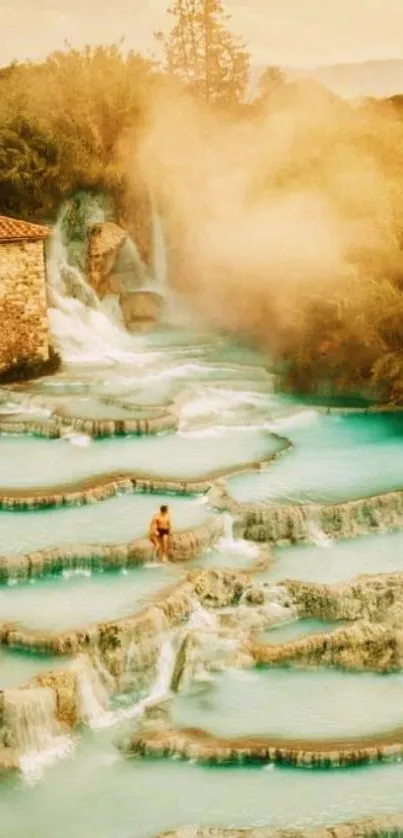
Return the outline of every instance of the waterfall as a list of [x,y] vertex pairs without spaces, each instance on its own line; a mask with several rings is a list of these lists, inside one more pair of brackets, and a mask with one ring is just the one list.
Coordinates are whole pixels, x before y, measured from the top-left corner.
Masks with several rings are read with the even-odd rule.
[[224,541],[232,544],[234,542],[233,531],[233,516],[229,513],[224,513],[223,517],[224,531],[223,539]]
[[171,681],[174,669],[176,656],[172,639],[170,636],[162,641],[160,652],[158,659],[156,675],[154,683],[148,695],[129,708],[116,711],[115,716],[116,721],[131,718],[138,718],[143,715],[144,711],[148,708],[158,704],[169,695]]
[[333,543],[332,539],[319,527],[313,521],[309,521],[308,526],[308,532],[311,538],[315,545],[320,547],[327,548],[332,547]]
[[162,644],[157,666],[157,672],[156,679],[150,693],[144,701],[146,707],[156,703],[166,696],[169,690],[175,659],[175,652],[172,640],[169,636]]
[[112,714],[106,710],[109,702],[109,695],[101,680],[99,675],[86,658],[78,658],[73,665],[73,668],[76,673],[77,679],[78,700],[79,714],[80,720],[91,728],[96,729],[111,725],[111,718]]
[[155,290],[166,298],[168,285],[168,266],[166,242],[162,219],[153,202],[152,204],[152,219],[153,249],[153,272],[156,285],[157,286]]
[[212,612],[206,611],[196,599],[193,604],[193,608],[187,624],[187,629],[206,630],[218,631],[218,627],[217,616]]
[[103,684],[100,676],[87,659],[83,658],[74,663],[74,668],[77,674],[78,697],[80,717],[83,723],[94,729],[99,729],[112,726],[126,719],[140,718],[147,708],[157,704],[169,694],[172,675],[175,663],[175,652],[171,637],[162,642],[157,664],[155,681],[146,697],[140,700],[130,707],[108,710],[109,694]]
[[45,767],[58,759],[71,753],[72,741],[69,737],[63,734],[60,726],[56,719],[56,693],[51,689],[43,688],[4,690],[4,703],[3,724],[8,743],[20,753],[20,768],[29,781],[35,781],[41,777]]
[[67,250],[63,240],[63,216],[61,216],[53,232],[47,256],[47,279],[50,326],[55,346],[66,362],[95,362],[99,361],[114,362],[135,360],[134,342],[126,332],[109,318],[98,299],[94,290],[89,286],[79,268],[69,264]]

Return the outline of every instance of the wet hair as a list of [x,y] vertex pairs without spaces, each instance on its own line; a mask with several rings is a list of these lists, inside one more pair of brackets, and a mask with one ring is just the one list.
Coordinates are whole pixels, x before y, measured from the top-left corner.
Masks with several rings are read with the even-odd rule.
[[160,508],[160,512],[164,514],[165,513],[168,511],[168,506],[166,505],[162,505]]

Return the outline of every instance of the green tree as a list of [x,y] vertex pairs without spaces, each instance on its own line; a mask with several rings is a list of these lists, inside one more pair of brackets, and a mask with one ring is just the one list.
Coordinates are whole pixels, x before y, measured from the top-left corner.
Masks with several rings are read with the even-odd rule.
[[1,196],[0,211],[12,214],[32,216],[46,215],[54,202],[60,200],[59,180],[60,176],[60,159],[59,150],[51,134],[37,123],[16,117],[6,125],[0,125],[0,192]]
[[164,43],[166,62],[166,68],[169,73],[180,78],[194,94],[210,102],[225,104],[232,104],[242,100],[248,80],[249,66],[249,56],[241,39],[231,33],[228,27],[229,16],[225,13],[222,0],[174,0],[169,12],[175,18],[172,30],[166,39],[160,34],[156,37]]

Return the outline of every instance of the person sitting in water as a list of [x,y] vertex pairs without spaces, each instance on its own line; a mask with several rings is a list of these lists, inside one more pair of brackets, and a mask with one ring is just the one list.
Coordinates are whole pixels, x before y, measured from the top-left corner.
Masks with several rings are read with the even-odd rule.
[[156,556],[163,562],[168,562],[169,537],[171,536],[172,525],[168,506],[162,505],[159,511],[154,516],[150,525],[150,532],[149,536],[151,541],[154,546],[156,552]]

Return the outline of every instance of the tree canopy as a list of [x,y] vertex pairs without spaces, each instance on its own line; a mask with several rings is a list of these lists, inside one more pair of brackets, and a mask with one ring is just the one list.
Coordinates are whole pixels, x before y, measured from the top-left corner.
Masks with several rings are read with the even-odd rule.
[[208,102],[229,105],[236,103],[243,98],[248,80],[249,64],[249,57],[243,41],[232,33],[228,26],[230,18],[225,12],[221,0],[174,0],[169,12],[174,19],[173,26],[170,33],[166,39],[162,38],[165,49],[165,69],[171,74],[180,78],[194,94]]

